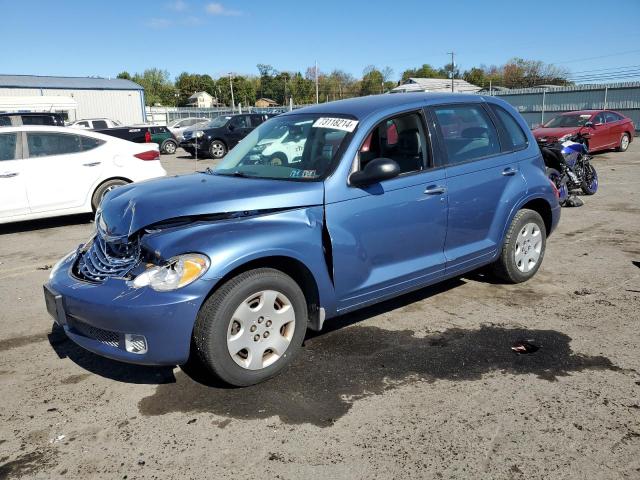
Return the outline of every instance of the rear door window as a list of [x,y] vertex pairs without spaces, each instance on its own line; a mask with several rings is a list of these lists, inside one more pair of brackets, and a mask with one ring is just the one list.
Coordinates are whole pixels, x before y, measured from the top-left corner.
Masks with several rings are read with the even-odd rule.
[[3,126],[11,126],[11,118],[7,116],[0,116],[0,127]]
[[616,122],[622,119],[620,116],[612,112],[604,112],[606,124],[607,123],[611,123]]
[[96,139],[91,137],[81,136],[81,151],[87,151],[96,148],[105,143],[103,140]]
[[498,105],[490,104],[490,107],[503,125],[507,134],[507,139],[510,144],[505,146],[505,150],[508,151],[519,150],[526,147],[528,143],[526,135],[520,126],[510,113]]
[[82,127],[89,128],[89,123],[87,121],[84,121],[76,123],[76,125]]
[[604,113],[600,113],[596,115],[592,121],[592,123],[596,124],[601,124],[605,123]]
[[23,125],[54,125],[54,121],[53,117],[49,116],[41,115],[22,115],[22,121]]
[[6,134],[0,134],[0,161],[9,160],[14,160],[18,159],[16,150],[18,134],[16,133],[8,133]]
[[103,120],[94,120],[93,123],[93,128],[96,129],[104,129],[108,128],[107,122]]
[[500,153],[500,145],[496,128],[490,118],[481,105],[454,105],[438,106],[433,109],[447,155],[447,165],[453,165],[479,159]]
[[32,132],[27,132],[27,144],[30,158],[69,154],[78,153],[82,151],[81,138],[79,135],[56,133]]

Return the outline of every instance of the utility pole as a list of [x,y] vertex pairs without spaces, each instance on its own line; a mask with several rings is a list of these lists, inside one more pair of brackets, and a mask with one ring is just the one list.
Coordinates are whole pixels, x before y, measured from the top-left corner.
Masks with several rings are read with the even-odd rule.
[[316,98],[316,104],[320,103],[319,102],[319,97],[318,78],[318,64],[316,60],[315,65],[315,78]]
[[235,105],[233,88],[232,81],[232,75],[233,74],[229,73],[229,78],[231,95],[232,107],[232,112],[236,111],[235,110]]
[[453,51],[447,53],[451,55],[451,73],[450,71],[451,79],[451,92],[454,92],[454,64],[454,53]]

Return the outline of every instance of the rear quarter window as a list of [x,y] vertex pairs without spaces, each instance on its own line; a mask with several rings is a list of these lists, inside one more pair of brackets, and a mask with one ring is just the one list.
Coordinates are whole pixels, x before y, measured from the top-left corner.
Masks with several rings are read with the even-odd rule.
[[503,125],[507,134],[507,139],[510,145],[506,145],[506,150],[519,150],[525,148],[528,144],[527,136],[526,135],[514,117],[504,109],[498,105],[490,104],[490,107]]

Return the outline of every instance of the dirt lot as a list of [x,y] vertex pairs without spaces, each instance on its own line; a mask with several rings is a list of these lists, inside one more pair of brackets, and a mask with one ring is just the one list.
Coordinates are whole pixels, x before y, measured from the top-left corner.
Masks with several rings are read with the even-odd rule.
[[[94,226],[83,216],[13,225],[0,229],[0,478],[345,478],[550,478],[603,479],[640,478],[640,143],[636,141],[628,152],[599,154],[594,162],[601,178],[601,190],[580,208],[564,209],[560,227],[550,239],[543,266],[533,281],[515,287],[488,283],[480,274],[469,275],[335,320],[323,334],[308,337],[301,357],[285,374],[265,384],[245,389],[226,389],[201,383],[179,368],[145,368],[116,363],[81,350],[53,327],[44,307],[41,286],[50,273],[45,269],[89,236]],[[516,356],[509,347],[518,339],[533,339],[541,348],[532,355]],[[170,173],[193,170],[193,162],[183,158],[163,158]]]

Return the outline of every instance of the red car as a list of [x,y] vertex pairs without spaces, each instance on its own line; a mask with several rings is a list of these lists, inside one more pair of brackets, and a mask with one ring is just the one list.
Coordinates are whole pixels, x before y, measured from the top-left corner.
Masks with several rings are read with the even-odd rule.
[[607,110],[583,110],[564,113],[555,117],[540,127],[534,128],[533,133],[537,140],[544,143],[562,139],[565,136],[581,132],[587,139],[589,152],[614,148],[620,151],[625,151],[634,137],[635,127],[631,119],[613,111]]

